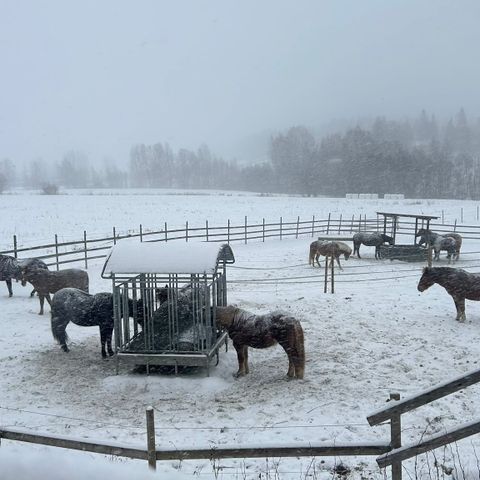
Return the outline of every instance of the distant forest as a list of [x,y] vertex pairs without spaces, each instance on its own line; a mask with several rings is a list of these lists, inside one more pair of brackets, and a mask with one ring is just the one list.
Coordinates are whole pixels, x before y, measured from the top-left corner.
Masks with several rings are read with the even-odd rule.
[[111,160],[100,166],[91,167],[85,154],[77,151],[67,152],[61,161],[47,169],[43,160],[33,160],[21,171],[17,171],[11,159],[0,160],[0,192],[13,184],[33,188],[45,188],[54,185],[70,188],[82,187],[99,188],[148,187],[226,189],[311,195],[343,196],[347,193],[404,193],[407,197],[456,198],[480,199],[480,119],[470,122],[462,108],[451,120],[441,126],[433,116],[424,111],[415,119],[396,121],[380,117],[368,122],[363,122],[355,128],[318,138],[305,126],[296,126],[272,136],[269,145],[270,161],[260,164],[243,165],[216,157],[205,144],[196,151],[181,149],[175,152],[165,142],[152,145],[138,144],[131,147],[128,168],[123,167]]

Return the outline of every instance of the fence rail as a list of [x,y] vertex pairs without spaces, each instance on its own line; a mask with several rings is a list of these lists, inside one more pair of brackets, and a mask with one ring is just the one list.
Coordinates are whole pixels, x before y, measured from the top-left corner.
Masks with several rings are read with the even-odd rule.
[[[43,259],[50,266],[54,266],[58,269],[63,265],[74,263],[82,263],[86,269],[89,261],[106,257],[109,249],[119,240],[138,238],[140,242],[181,241],[191,241],[196,240],[231,243],[235,242],[264,241],[270,238],[277,238],[281,239],[320,236],[324,238],[350,238],[355,232],[370,230],[374,231],[383,230],[383,222],[379,218],[369,219],[365,216],[346,218],[341,216],[334,218],[329,214],[328,219],[316,219],[314,215],[310,219],[286,221],[281,217],[278,222],[268,222],[249,223],[246,216],[242,224],[233,225],[229,219],[226,226],[212,226],[206,220],[205,225],[192,227],[187,221],[183,227],[169,228],[167,223],[159,230],[145,230],[141,224],[138,230],[125,233],[117,233],[117,229],[113,226],[111,235],[98,238],[89,238],[86,230],[80,240],[58,241],[58,233],[54,237],[54,241],[46,244],[27,246],[21,245],[17,236],[13,236],[11,247],[3,250],[0,254],[11,255],[15,257],[35,257]],[[461,234],[464,239],[480,239],[480,225],[460,225],[455,224],[431,223],[431,228],[440,233],[455,231]],[[412,236],[415,230],[415,223],[408,221],[398,221],[397,235],[407,235]]]

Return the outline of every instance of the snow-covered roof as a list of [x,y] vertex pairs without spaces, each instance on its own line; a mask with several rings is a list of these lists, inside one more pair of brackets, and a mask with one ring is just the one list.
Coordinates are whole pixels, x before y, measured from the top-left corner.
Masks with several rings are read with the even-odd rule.
[[102,273],[102,277],[111,278],[112,274],[134,274],[145,273],[168,274],[215,274],[219,260],[228,263],[234,263],[235,259],[232,250],[228,244],[201,242],[182,243],[178,242],[146,242],[142,243],[118,242],[111,250],[105,262]]

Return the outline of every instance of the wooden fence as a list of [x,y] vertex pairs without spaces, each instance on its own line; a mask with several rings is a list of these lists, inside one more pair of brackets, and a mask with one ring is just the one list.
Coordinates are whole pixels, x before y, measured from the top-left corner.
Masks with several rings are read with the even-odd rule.
[[388,421],[390,425],[390,441],[374,443],[340,444],[301,444],[284,446],[272,445],[251,446],[247,447],[229,446],[204,448],[156,449],[154,411],[152,407],[147,408],[146,415],[147,444],[146,448],[104,443],[93,442],[61,436],[43,435],[22,430],[0,427],[0,439],[26,442],[116,456],[121,456],[133,459],[147,460],[150,468],[155,469],[157,461],[168,460],[207,460],[233,458],[268,458],[342,456],[377,456],[377,463],[380,468],[392,467],[392,480],[402,480],[402,462],[408,459],[468,437],[480,432],[480,420],[465,424],[453,430],[424,439],[412,445],[402,446],[401,427],[401,415],[470,386],[480,382],[480,370],[475,370],[457,378],[436,386],[407,399],[401,400],[399,394],[390,393],[391,405],[368,416],[367,420],[372,427]]
[[[42,259],[50,266],[55,266],[58,270],[61,266],[73,263],[81,263],[87,269],[89,261],[106,257],[108,250],[119,240],[136,238],[141,242],[151,242],[181,240],[189,242],[194,240],[231,243],[235,242],[264,241],[270,238],[284,239],[291,238],[325,236],[336,236],[344,239],[351,238],[356,231],[375,231],[383,229],[383,222],[379,218],[369,219],[364,216],[347,218],[342,216],[333,219],[330,213],[326,219],[311,218],[302,220],[298,217],[293,221],[285,221],[281,216],[278,222],[267,222],[249,223],[246,216],[243,223],[235,225],[229,220],[225,226],[211,226],[207,220],[203,226],[191,227],[187,221],[183,227],[169,228],[166,222],[159,230],[145,230],[141,224],[138,230],[120,234],[114,226],[111,235],[98,238],[90,238],[85,230],[80,239],[72,241],[60,241],[58,233],[54,235],[54,240],[47,244],[28,246],[21,244],[18,237],[14,234],[10,248],[4,249],[0,254],[12,255],[17,258],[37,257]],[[431,228],[439,233],[455,231],[462,234],[464,239],[480,239],[480,226],[457,225],[456,220],[454,224],[431,224]],[[398,221],[397,235],[413,235],[415,230],[415,222]]]

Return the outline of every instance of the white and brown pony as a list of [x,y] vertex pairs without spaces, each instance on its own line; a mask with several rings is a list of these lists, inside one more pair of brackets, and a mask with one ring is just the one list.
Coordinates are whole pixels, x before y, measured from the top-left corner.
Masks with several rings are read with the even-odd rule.
[[238,370],[235,376],[242,376],[249,373],[248,356],[248,347],[259,348],[267,348],[279,343],[288,355],[289,365],[287,376],[291,378],[303,379],[305,363],[304,338],[302,326],[298,320],[284,313],[279,312],[263,315],[256,315],[234,306],[226,306],[224,307],[216,307],[216,321],[219,328],[226,329],[237,353],[238,363]]
[[327,257],[327,263],[328,261],[328,257],[334,257],[340,269],[343,270],[340,262],[339,258],[343,253],[345,260],[348,260],[352,253],[352,249],[346,244],[342,242],[338,241],[315,241],[310,244],[309,265],[315,266],[315,261],[320,268],[319,259],[320,255]]

